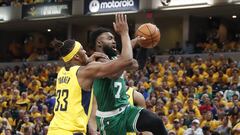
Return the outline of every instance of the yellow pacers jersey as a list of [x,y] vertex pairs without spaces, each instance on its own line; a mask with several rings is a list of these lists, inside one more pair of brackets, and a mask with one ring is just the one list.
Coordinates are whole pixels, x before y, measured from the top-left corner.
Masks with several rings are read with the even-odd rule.
[[79,68],[79,66],[73,66],[67,71],[63,66],[59,72],[57,77],[56,88],[56,100],[54,110],[54,117],[51,122],[49,128],[49,134],[55,134],[59,131],[63,133],[64,131],[72,133],[86,133],[86,126],[87,126],[91,111],[92,97],[92,92],[87,92],[82,90],[80,84],[79,86],[78,80],[76,75]]
[[[134,89],[131,87],[129,87],[127,91],[127,95],[129,96],[128,100],[131,106],[132,105],[133,107],[134,103],[134,97],[133,99]],[[136,135],[136,133],[134,132],[128,132],[127,135]]]

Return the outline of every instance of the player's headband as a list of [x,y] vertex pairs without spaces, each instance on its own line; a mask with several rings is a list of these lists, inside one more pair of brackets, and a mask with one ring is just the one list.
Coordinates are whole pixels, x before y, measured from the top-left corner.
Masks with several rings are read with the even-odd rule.
[[76,54],[80,49],[82,47],[80,43],[76,41],[75,41],[73,50],[67,54],[67,55],[63,57],[64,62],[67,62],[71,60],[74,56],[75,54],[76,56]]

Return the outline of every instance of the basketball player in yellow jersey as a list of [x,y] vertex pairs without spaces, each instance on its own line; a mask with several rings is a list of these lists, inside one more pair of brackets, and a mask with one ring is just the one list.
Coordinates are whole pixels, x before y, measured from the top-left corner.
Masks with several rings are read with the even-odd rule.
[[[127,91],[127,95],[129,96],[128,100],[131,106],[132,105],[142,107],[142,108],[146,108],[146,105],[145,100],[142,94],[134,89],[133,87],[128,87]],[[149,132],[142,132],[142,135],[153,135]],[[128,132],[127,135],[137,135],[136,133],[132,132]]]
[[133,64],[133,58],[132,49],[128,32],[128,27],[126,22],[127,18],[122,14],[117,14],[115,18],[114,29],[120,34],[122,41],[122,51],[120,56],[118,59],[109,61],[104,63],[94,61],[99,58],[107,59],[107,56],[101,53],[97,53],[93,54],[90,58],[86,55],[86,52],[83,48],[79,42],[72,40],[67,40],[63,42],[58,41],[55,45],[59,50],[59,52],[64,62],[64,66],[60,70],[57,77],[56,88],[56,101],[54,109],[54,117],[51,122],[48,131],[48,135],[82,135],[86,134],[87,130],[86,128],[88,123],[89,118],[89,114],[91,111],[91,92],[92,84],[94,79],[109,77],[109,78],[120,71],[124,71]]

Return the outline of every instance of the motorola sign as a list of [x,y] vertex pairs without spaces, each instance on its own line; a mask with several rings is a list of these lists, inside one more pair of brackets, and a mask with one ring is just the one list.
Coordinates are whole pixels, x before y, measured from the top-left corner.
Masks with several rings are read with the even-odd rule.
[[98,0],[92,0],[89,5],[89,11],[93,13],[98,12],[100,8],[100,4]]
[[113,12],[128,11],[138,11],[139,7],[139,0],[93,0],[87,1],[85,0],[84,3],[84,14],[94,14],[109,13]]

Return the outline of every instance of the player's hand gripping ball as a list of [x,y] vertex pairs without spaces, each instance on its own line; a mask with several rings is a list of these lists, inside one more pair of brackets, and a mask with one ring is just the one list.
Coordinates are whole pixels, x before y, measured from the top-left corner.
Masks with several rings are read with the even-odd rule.
[[136,32],[136,36],[143,37],[146,39],[144,40],[140,40],[139,43],[141,47],[146,48],[152,48],[154,47],[159,43],[161,35],[159,30],[157,26],[151,23],[145,23],[138,27],[138,28]]

